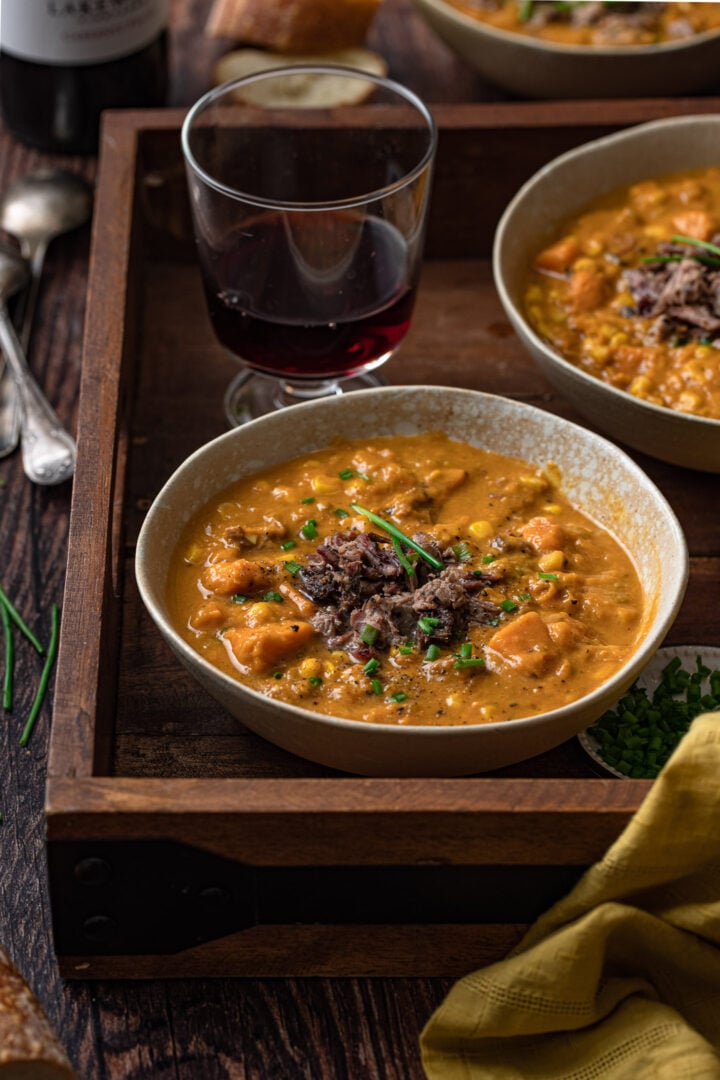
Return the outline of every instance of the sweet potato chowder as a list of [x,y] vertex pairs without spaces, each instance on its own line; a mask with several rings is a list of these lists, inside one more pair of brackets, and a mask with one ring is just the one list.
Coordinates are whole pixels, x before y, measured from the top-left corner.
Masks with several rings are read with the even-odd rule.
[[452,5],[464,13],[501,30],[518,33],[563,45],[584,45],[608,48],[653,45],[682,40],[700,33],[720,28],[720,4],[709,2],[638,2],[622,3],[587,0],[559,2],[548,0],[449,0]]
[[640,583],[628,555],[608,532],[573,507],[560,493],[558,472],[551,464],[541,471],[522,462],[483,451],[436,434],[343,442],[240,480],[190,521],[179,540],[170,569],[168,602],[172,620],[185,639],[210,662],[260,692],[323,713],[383,724],[457,725],[503,721],[549,711],[589,693],[621,667],[636,647],[643,607]]
[[720,166],[650,178],[601,198],[564,225],[556,240],[537,255],[525,296],[526,313],[533,328],[566,359],[605,382],[655,404],[702,417],[720,419]]

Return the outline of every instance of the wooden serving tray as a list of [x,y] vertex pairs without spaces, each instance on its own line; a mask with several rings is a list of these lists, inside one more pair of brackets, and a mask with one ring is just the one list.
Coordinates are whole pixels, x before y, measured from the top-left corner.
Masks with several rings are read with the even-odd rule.
[[[649,782],[598,778],[575,740],[531,761],[480,778],[431,780],[354,778],[308,763],[265,743],[225,714],[190,678],[169,653],[139,601],[133,575],[134,544],[144,512],[167,477],[192,450],[224,430],[222,392],[237,368],[214,339],[205,310],[191,236],[179,137],[179,111],[111,113],[104,128],[92,247],[79,421],[79,458],[71,511],[70,542],[47,790],[48,858],[56,944],[62,974],[71,978],[281,975],[457,975],[504,954],[534,917],[565,891],[617,836],[648,791]],[[441,133],[423,282],[411,333],[384,373],[389,382],[458,385],[516,397],[578,420],[541,377],[511,332],[493,288],[489,256],[495,224],[509,198],[534,170],[565,149],[623,126],[671,114],[718,111],[720,100],[442,106],[435,110]],[[635,456],[671,500],[687,534],[692,557],[691,586],[669,642],[720,643],[720,509],[716,478]]]

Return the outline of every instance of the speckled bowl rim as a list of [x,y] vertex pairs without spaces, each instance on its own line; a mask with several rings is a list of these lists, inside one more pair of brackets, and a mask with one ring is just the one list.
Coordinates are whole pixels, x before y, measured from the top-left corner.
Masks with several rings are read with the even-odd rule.
[[665,56],[687,51],[712,39],[720,36],[720,28],[705,31],[677,41],[671,41],[654,44],[621,46],[616,47],[585,45],[575,45],[549,41],[496,27],[465,14],[444,0],[421,0],[422,4],[447,16],[459,26],[473,29],[481,35],[500,42],[559,56],[619,58],[623,57],[634,58],[652,56]]
[[[571,362],[539,336],[528,322],[522,309],[513,299],[506,284],[502,270],[503,251],[506,237],[512,228],[512,220],[517,208],[534,188],[556,172],[580,158],[608,147],[633,141],[644,132],[658,131],[709,123],[717,126],[720,144],[720,114],[701,114],[667,118],[642,124],[587,142],[552,159],[525,182],[506,207],[497,225],[493,244],[492,263],[494,282],[502,303],[506,310],[512,311],[529,339],[537,349],[593,387],[601,386],[618,401],[631,401],[639,407],[662,417],[672,416],[673,422],[696,428],[706,426],[711,429],[720,425],[720,419],[692,415],[652,403],[602,381]],[[560,215],[555,221],[559,226],[567,215]],[[619,185],[613,185],[608,191],[616,190]],[[596,192],[588,202],[602,193]]]
[[[565,429],[576,430],[585,442],[589,441],[605,453],[618,458],[643,488],[651,489],[654,497],[663,507],[675,537],[675,579],[677,583],[674,601],[660,620],[658,609],[650,616],[646,634],[656,642],[653,648],[642,642],[628,660],[612,677],[590,693],[560,708],[510,721],[459,725],[394,725],[376,724],[313,711],[279,699],[271,698],[226,674],[203,657],[179,635],[154,599],[154,587],[145,570],[145,553],[154,519],[168,491],[180,482],[210,448],[244,438],[266,420],[262,417],[221,435],[197,449],[173,473],[151,504],[138,536],[135,561],[136,580],[143,602],[157,625],[162,625],[173,643],[173,648],[187,660],[191,668],[197,666],[213,681],[218,680],[228,690],[265,704],[269,702],[283,712],[321,725],[359,732],[371,730],[389,739],[404,739],[408,734],[424,739],[439,737],[454,739],[467,738],[469,734],[504,731],[510,723],[514,732],[568,717],[581,703],[585,705],[607,695],[608,688],[616,684],[627,685],[629,679],[634,679],[656,652],[676,616],[684,595],[689,574],[689,556],[684,534],[675,513],[659,489],[633,460],[610,440],[564,418],[516,400],[472,390],[439,386],[391,386],[351,392],[352,397],[359,405],[380,395],[415,394],[425,395],[429,389],[438,394],[450,393],[476,399],[479,411],[484,401],[501,401],[522,416],[532,415],[545,418]],[[292,417],[301,425],[304,412],[321,408],[332,409],[333,398],[292,405]]]

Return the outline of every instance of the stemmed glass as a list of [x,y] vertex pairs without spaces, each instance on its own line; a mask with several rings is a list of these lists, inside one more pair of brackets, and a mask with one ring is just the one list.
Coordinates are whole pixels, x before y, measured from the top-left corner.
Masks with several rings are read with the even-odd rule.
[[[194,104],[183,124],[182,139],[196,239],[209,315],[217,338],[243,366],[224,398],[228,420],[234,425],[295,402],[380,383],[373,371],[388,359],[408,331],[418,283],[437,134],[430,112],[413,92],[383,77],[329,65],[295,65],[257,73],[214,89]],[[356,103],[336,106],[327,103],[341,100]]]

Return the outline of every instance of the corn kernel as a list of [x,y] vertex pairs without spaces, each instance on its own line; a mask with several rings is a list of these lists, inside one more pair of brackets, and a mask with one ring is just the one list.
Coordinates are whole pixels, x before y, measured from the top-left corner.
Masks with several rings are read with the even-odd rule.
[[526,487],[538,491],[546,489],[548,485],[548,481],[543,477],[525,474],[519,478],[519,482]]
[[587,255],[596,256],[602,253],[603,249],[603,244],[597,237],[591,237],[584,244],[584,250]]
[[561,505],[554,503],[549,503],[544,505],[543,510],[544,513],[554,515],[559,515],[562,513],[562,509]]
[[702,404],[702,400],[698,394],[686,391],[679,395],[678,403],[677,407],[679,411],[692,413],[698,411]]
[[192,565],[200,565],[204,560],[204,552],[202,547],[196,543],[191,543],[184,556],[185,563]]
[[540,321],[542,317],[543,312],[542,307],[537,304],[532,304],[528,306],[528,314],[530,318],[536,321]]
[[549,310],[548,316],[551,322],[557,325],[567,321],[568,315],[562,308],[554,307]]
[[468,531],[475,539],[482,540],[487,539],[493,534],[494,530],[492,523],[487,520],[479,520],[469,524]]
[[697,359],[705,359],[710,355],[711,351],[711,347],[707,345],[701,345],[697,347],[696,346],[694,354]]
[[538,285],[532,285],[527,289],[525,298],[527,303],[537,302],[541,300],[543,295],[542,290]]
[[343,651],[339,650],[334,650],[330,655],[333,660],[337,662],[342,662],[347,658],[347,654]]
[[610,347],[614,349],[629,342],[628,335],[624,332],[618,331],[610,338],[609,343]]
[[248,626],[254,626],[269,622],[274,620],[276,616],[276,610],[270,602],[255,602],[247,609],[246,620]]
[[572,265],[572,271],[587,269],[591,270],[595,268],[595,260],[587,257],[579,257]]
[[333,662],[328,660],[324,662],[323,667],[324,674],[327,676],[334,674],[336,670],[336,666]]
[[298,667],[299,674],[304,678],[319,677],[323,672],[323,666],[321,661],[315,657],[307,657],[301,661]]
[[649,225],[644,228],[645,235],[654,239],[669,239],[668,231],[666,227],[659,225]]
[[338,489],[339,485],[338,480],[332,477],[325,475],[318,475],[312,478],[310,486],[314,492],[322,494],[332,492]]
[[634,378],[629,388],[629,392],[635,396],[644,397],[648,395],[653,388],[653,384],[647,376],[641,375]]
[[538,563],[540,570],[546,573],[550,573],[561,570],[565,563],[565,556],[562,550],[557,549],[552,551],[545,553],[539,558]]
[[613,308],[620,309],[627,307],[634,307],[635,303],[633,296],[629,291],[625,290],[618,293],[613,303]]
[[588,345],[587,350],[591,357],[599,363],[604,363],[608,358],[610,354],[610,350],[608,346],[594,342]]

